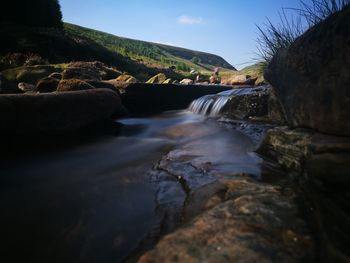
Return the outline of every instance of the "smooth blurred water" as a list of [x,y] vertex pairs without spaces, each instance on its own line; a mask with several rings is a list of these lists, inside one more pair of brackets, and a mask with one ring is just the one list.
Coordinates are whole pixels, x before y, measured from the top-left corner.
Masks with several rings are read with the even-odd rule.
[[[208,149],[215,149],[215,160],[226,161],[235,157],[234,151],[241,151],[235,156],[246,156],[247,149],[241,146],[232,151],[222,145],[229,141],[235,145],[241,145],[242,141],[238,134],[225,132],[225,135],[220,135],[220,128],[212,124],[207,126],[205,117],[186,111],[176,111],[165,113],[151,118],[129,119],[118,120],[122,127],[118,136],[102,136],[88,142],[64,147],[61,142],[33,152],[27,150],[21,153],[19,147],[18,154],[0,161],[0,227],[1,233],[0,238],[2,251],[0,258],[2,262],[120,262],[137,249],[141,242],[149,237],[150,233],[155,232],[159,229],[160,219],[156,212],[156,190],[149,181],[146,174],[160,158],[174,147],[187,140],[197,141],[203,129],[210,129],[209,135],[199,141]],[[41,144],[40,139],[34,143]],[[221,151],[225,156],[220,157]]]

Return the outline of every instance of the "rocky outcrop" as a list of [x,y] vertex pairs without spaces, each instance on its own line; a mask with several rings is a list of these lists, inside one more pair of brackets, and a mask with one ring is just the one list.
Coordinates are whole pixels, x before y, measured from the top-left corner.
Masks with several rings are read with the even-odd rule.
[[77,91],[81,90],[85,90],[94,89],[94,87],[86,82],[78,79],[64,79],[59,82],[57,89],[58,92]]
[[221,84],[226,85],[254,85],[257,79],[256,77],[252,77],[249,75],[236,75],[238,76],[233,76],[228,78],[224,78],[221,80]]
[[[168,78],[163,82],[161,83],[164,84],[169,84],[173,83],[173,79],[169,78]],[[175,83],[174,82],[174,84],[175,84]]]
[[282,50],[275,56],[265,72],[265,77],[272,85],[276,90],[283,107],[290,127],[307,127],[325,133],[343,136],[350,136],[350,123],[349,119],[350,105],[350,44],[350,5],[342,11],[335,13],[317,25],[310,29],[293,43],[288,50]]
[[10,95],[0,95],[0,133],[13,136],[22,135],[28,136],[31,134],[41,133],[46,134],[72,132],[87,126],[96,122],[109,120],[113,115],[117,114],[125,113],[119,97],[116,93],[105,89],[96,89],[83,91],[38,94]]
[[147,81],[146,82],[146,83],[153,84],[162,84],[165,80],[166,82],[167,78],[165,74],[161,73],[160,73],[156,75],[151,78]]
[[310,129],[296,129],[292,130],[287,127],[279,127],[268,131],[266,138],[258,152],[272,160],[276,160],[280,165],[288,170],[292,174],[299,185],[298,187],[300,195],[304,197],[303,202],[304,209],[310,218],[313,229],[318,239],[320,240],[319,257],[319,262],[350,262],[350,254],[347,247],[349,241],[348,236],[350,229],[348,222],[350,221],[350,214],[348,210],[350,181],[349,177],[350,165],[350,138],[331,136],[318,133]]

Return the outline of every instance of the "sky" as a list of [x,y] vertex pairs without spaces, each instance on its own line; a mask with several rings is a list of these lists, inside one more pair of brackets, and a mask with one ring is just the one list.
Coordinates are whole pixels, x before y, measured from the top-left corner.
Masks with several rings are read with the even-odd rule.
[[64,21],[86,27],[110,33],[118,36],[147,41],[162,43],[220,55],[231,64],[239,69],[255,62],[257,49],[256,41],[258,34],[257,25],[265,25],[267,16],[274,24],[279,22],[278,12],[283,8],[299,7],[299,0],[174,0],[60,0]]

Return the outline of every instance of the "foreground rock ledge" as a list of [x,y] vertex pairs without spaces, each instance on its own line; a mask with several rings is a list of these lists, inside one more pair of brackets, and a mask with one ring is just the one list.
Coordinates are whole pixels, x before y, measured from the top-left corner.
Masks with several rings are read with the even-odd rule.
[[120,97],[113,91],[106,89],[93,89],[95,90],[55,93],[15,95],[0,95],[0,132],[12,135],[38,133],[57,133],[72,132],[99,121],[108,120],[113,116],[121,114],[125,111],[121,103]]

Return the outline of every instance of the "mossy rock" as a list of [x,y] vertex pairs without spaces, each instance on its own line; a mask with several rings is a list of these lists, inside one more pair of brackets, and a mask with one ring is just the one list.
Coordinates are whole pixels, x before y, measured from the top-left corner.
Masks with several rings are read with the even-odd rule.
[[94,89],[94,87],[86,82],[78,79],[69,79],[67,80],[61,80],[58,85],[57,89],[57,93],[58,92],[76,91],[85,90]]
[[137,82],[136,78],[130,75],[126,74],[123,74],[121,75],[117,78],[115,79],[118,81],[123,81],[129,83],[137,83]]
[[149,79],[146,83],[153,84],[162,84],[165,80],[166,82],[167,78],[165,74],[161,73],[158,74]]
[[23,82],[31,84],[36,85],[39,80],[44,78],[55,72],[62,72],[63,70],[66,66],[65,64],[58,64],[54,65],[42,65],[30,66],[26,66],[15,68],[10,69],[2,71],[2,74],[4,78],[5,78],[10,82],[18,83]]

